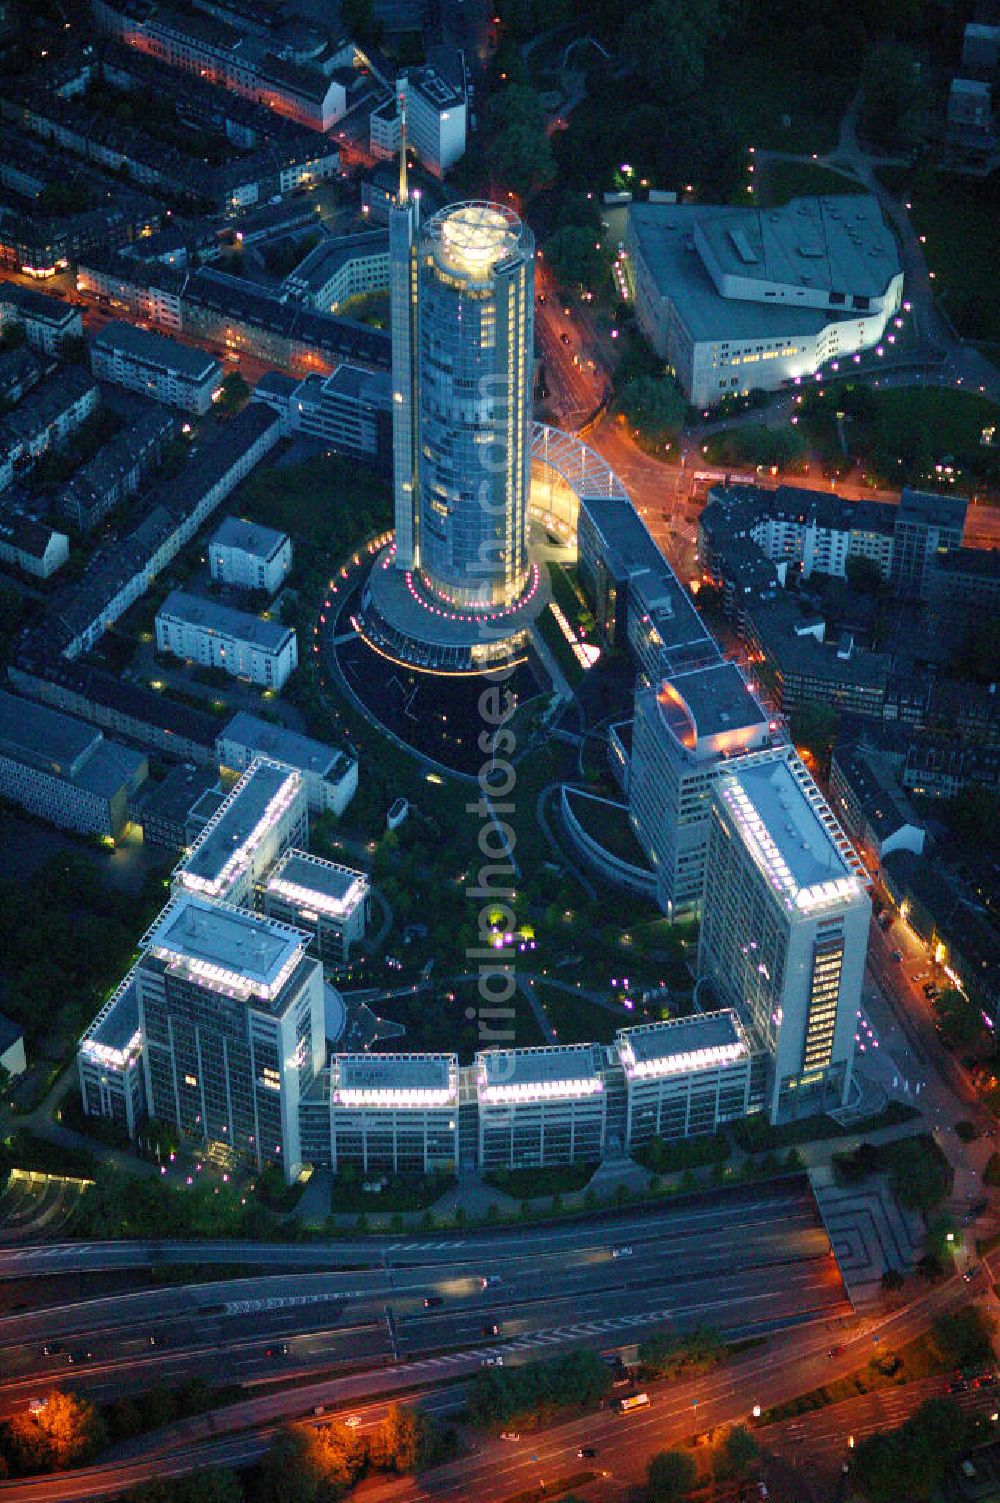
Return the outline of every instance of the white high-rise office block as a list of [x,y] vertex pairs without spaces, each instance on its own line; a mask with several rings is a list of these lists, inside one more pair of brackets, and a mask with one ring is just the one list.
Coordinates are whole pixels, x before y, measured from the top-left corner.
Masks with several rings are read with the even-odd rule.
[[711,823],[699,949],[699,969],[724,1001],[742,1012],[771,1060],[766,1105],[772,1122],[837,1106],[846,1101],[851,1078],[857,1011],[861,996],[870,915],[863,866],[801,760],[788,752],[774,751],[749,757],[718,773],[712,787]]
[[409,1054],[339,1054],[332,1057],[330,1090],[331,1162],[335,1171],[349,1162],[369,1173],[375,1171],[424,1173],[455,1168],[458,1158],[458,1060],[456,1054],[415,1053]]
[[254,906],[256,888],[271,867],[288,848],[308,844],[308,803],[303,778],[296,770],[258,757],[234,786],[175,869],[172,878],[173,892],[186,891],[244,906]]
[[607,1107],[602,1050],[598,1044],[587,1043],[518,1049],[497,1049],[478,1052],[475,1061],[479,1119],[479,1162],[482,1169],[597,1162],[603,1155]]
[[659,905],[670,915],[696,909],[702,896],[708,842],[710,785],[718,770],[729,759],[768,745],[772,734],[766,714],[734,663],[719,662],[662,680],[658,688],[641,689],[636,697],[629,798],[629,817],[641,845],[655,870]]

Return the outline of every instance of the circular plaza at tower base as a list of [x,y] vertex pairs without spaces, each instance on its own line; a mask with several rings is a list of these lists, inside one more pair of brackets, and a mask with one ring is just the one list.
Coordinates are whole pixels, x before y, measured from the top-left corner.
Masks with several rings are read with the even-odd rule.
[[[547,570],[533,561],[522,595],[507,607],[491,609],[451,604],[426,588],[417,572],[395,568],[393,546],[388,547],[375,561],[352,624],[369,647],[389,660],[426,673],[475,675],[523,661],[528,655],[531,627],[549,601]],[[581,497],[615,498],[628,503],[627,491],[606,461],[575,435],[535,422],[532,428],[530,515],[547,533],[570,547],[575,546]]]
[[375,560],[353,624],[368,646],[390,660],[410,668],[437,674],[479,674],[513,665],[527,658],[532,624],[549,600],[547,574],[533,563],[523,594],[508,607],[494,609],[454,606],[427,591],[417,573],[395,567],[393,544]]

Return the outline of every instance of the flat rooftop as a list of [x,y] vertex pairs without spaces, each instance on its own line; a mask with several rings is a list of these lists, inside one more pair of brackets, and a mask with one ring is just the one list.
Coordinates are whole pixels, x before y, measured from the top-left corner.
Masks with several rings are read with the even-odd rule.
[[190,380],[203,381],[214,375],[221,376],[221,367],[216,359],[204,351],[181,343],[166,336],[136,327],[121,321],[115,320],[108,323],[93,340],[94,348],[110,351],[121,350],[131,358],[165,371],[173,371]]
[[940,528],[957,528],[961,531],[964,527],[968,505],[967,499],[963,496],[924,492],[905,487],[901,493],[896,512],[899,523],[913,522]]
[[101,741],[102,733],[88,723],[5,691],[0,691],[0,753],[65,778],[71,778],[79,765]]
[[308,901],[333,917],[351,913],[364,898],[369,886],[369,879],[364,872],[291,848],[283,856],[267,880],[266,891],[294,901]]
[[301,772],[314,774],[322,777],[343,776],[352,764],[346,753],[318,741],[264,720],[248,712],[243,711],[237,713],[217,738],[217,748],[221,758],[227,741],[293,768]]
[[[731,662],[720,662],[713,665],[674,675],[665,681],[660,701],[668,720],[680,718],[684,723],[682,730],[693,729],[695,739],[756,728],[763,729],[768,724],[768,717],[760,703],[750,690],[737,665]],[[682,702],[677,704],[674,695]]]
[[629,1078],[655,1077],[717,1067],[745,1057],[750,1051],[738,1019],[732,1009],[622,1029],[617,1034],[620,1056]]
[[157,617],[171,618],[218,636],[228,637],[257,647],[266,652],[275,653],[281,651],[289,639],[295,635],[293,629],[209,599],[174,588],[167,596],[157,612]]
[[307,948],[309,935],[255,913],[184,892],[171,901],[145,936],[143,944],[156,957],[187,970],[200,985],[242,995],[276,996]]
[[334,1104],[375,1106],[432,1105],[446,1106],[457,1101],[458,1061],[456,1054],[441,1053],[381,1054],[355,1053],[332,1055],[331,1097]]
[[779,755],[740,766],[720,777],[716,786],[754,862],[775,892],[791,907],[809,912],[822,904],[859,897],[864,892],[856,872],[857,859],[824,798],[802,764]]
[[534,1099],[575,1097],[596,1094],[603,1089],[600,1046],[593,1044],[544,1046],[536,1048],[481,1051],[475,1057],[480,1100],[489,1103]]
[[222,521],[210,539],[210,547],[226,547],[239,549],[258,558],[269,560],[288,542],[287,535],[280,531],[239,517],[227,516]]
[[301,786],[299,778],[293,771],[268,761],[258,760],[245,773],[198,837],[187,856],[176,869],[176,877],[184,886],[220,890],[262,837],[268,827],[287,807]]
[[87,1052],[100,1058],[107,1050],[110,1063],[112,1055],[124,1056],[139,1030],[138,999],[135,978],[135,967],[133,967],[101,1009],[81,1041]]

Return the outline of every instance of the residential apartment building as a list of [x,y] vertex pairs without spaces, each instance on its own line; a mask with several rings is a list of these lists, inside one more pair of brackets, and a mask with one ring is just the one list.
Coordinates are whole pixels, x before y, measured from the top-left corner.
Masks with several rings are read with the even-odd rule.
[[148,766],[145,755],[105,738],[102,732],[76,718],[0,690],[0,796],[60,828],[117,839],[127,826],[129,800],[147,776]]
[[441,178],[465,154],[467,141],[467,88],[463,55],[458,48],[432,48],[435,60],[408,70],[399,76],[395,95],[372,111],[369,122],[369,142],[372,155],[377,159],[390,159],[398,154],[400,147],[399,97],[405,93],[407,144],[422,166],[436,178]]
[[15,513],[0,511],[0,559],[34,578],[47,580],[69,560],[69,537],[42,521]]
[[161,462],[165,444],[176,435],[180,425],[178,419],[158,405],[150,403],[150,410],[102,446],[94,457],[78,470],[56,496],[54,509],[83,533],[91,532],[117,505],[136,493],[143,478]]
[[302,777],[310,810],[318,814],[328,811],[340,818],[358,788],[358,761],[343,751],[242,711],[237,713],[218,736],[216,742],[216,757],[221,768],[240,772],[249,767],[256,757],[261,756],[297,771]]
[[175,1127],[182,1136],[262,1167],[268,1162],[281,1166],[288,1183],[294,1181],[302,1166],[299,1114],[300,1100],[324,1062],[323,980],[320,963],[307,955],[308,937],[274,920],[184,891],[168,904],[142,940],[143,953],[135,971],[147,1104],[150,1115]]
[[371,885],[367,874],[339,863],[324,860],[302,850],[288,849],[267,877],[262,894],[263,909],[268,914],[312,935],[315,951],[324,962],[339,966],[350,959],[352,948],[363,942],[371,912]]
[[308,844],[308,807],[301,777],[291,769],[257,758],[219,805],[172,874],[172,889],[176,894],[185,891],[243,907],[253,907],[266,875],[286,850]]
[[0,467],[5,456],[14,473],[28,468],[45,453],[65,442],[97,409],[100,400],[98,387],[89,374],[77,365],[65,367],[35,388],[10,412],[0,419]]
[[218,361],[204,352],[158,334],[118,321],[111,321],[97,334],[91,344],[91,368],[96,378],[108,380],[199,416],[209,411],[222,386],[222,367]]
[[643,688],[636,694],[629,787],[629,818],[635,834],[655,873],[658,903],[669,915],[696,911],[702,900],[710,825],[710,801],[712,780],[729,759],[769,745],[777,731],[735,664],[721,662],[664,679],[658,687]]
[[657,1138],[664,1141],[717,1132],[726,1122],[746,1117],[758,1101],[762,1079],[760,1051],[754,1049],[736,1012],[728,1009],[621,1029],[616,1034],[616,1047],[626,1083],[626,1142],[631,1151]]
[[233,516],[227,516],[209,540],[208,551],[211,578],[217,581],[246,590],[262,591],[272,598],[278,591],[292,566],[292,546],[290,538],[280,531]]
[[230,676],[248,679],[254,684],[280,690],[298,664],[297,639],[294,629],[177,589],[170,592],[157,613],[155,622],[157,650],[207,666],[221,668]]
[[961,547],[968,503],[965,497],[921,492],[904,487],[897,508],[891,576],[892,586],[898,595],[923,599],[927,594],[931,572],[941,555]]
[[870,871],[877,875],[885,856],[897,850],[908,850],[916,854],[922,853],[925,841],[925,825],[896,779],[891,760],[855,743],[836,746],[831,759],[830,796],[832,807]]
[[0,285],[0,331],[5,333],[11,325],[23,327],[28,347],[51,356],[59,356],[65,338],[83,338],[82,310],[77,306],[20,284],[3,281]]
[[864,868],[808,772],[796,757],[783,750],[742,759],[720,773],[712,788],[712,813],[697,971],[711,982],[718,996],[746,1017],[754,1038],[770,1057],[765,1108],[772,1123],[845,1104],[851,1079],[857,1012],[861,997],[870,915]]
[[874,195],[796,198],[780,208],[761,209],[693,204],[633,203],[628,208],[626,248],[639,326],[662,358],[668,361],[690,403],[706,407],[729,395],[775,389],[877,345],[902,302],[903,273],[898,246]]
[[351,1164],[367,1174],[448,1171],[456,1169],[458,1161],[458,1059],[453,1053],[358,1054],[332,1055],[329,1110],[331,1151],[330,1160],[334,1173]]
[[602,1050],[596,1043],[517,1049],[493,1049],[476,1053],[475,1064],[479,1126],[478,1163],[484,1172],[500,1168],[576,1163],[596,1163],[603,1155],[607,1109]]

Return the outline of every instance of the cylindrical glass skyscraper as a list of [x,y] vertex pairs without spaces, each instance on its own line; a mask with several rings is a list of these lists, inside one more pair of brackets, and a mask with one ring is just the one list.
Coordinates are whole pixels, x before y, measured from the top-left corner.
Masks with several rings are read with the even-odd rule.
[[417,354],[419,571],[430,590],[456,605],[507,606],[521,595],[528,577],[530,434],[533,375],[534,237],[512,210],[488,202],[465,202],[443,209],[424,226],[417,251]]

